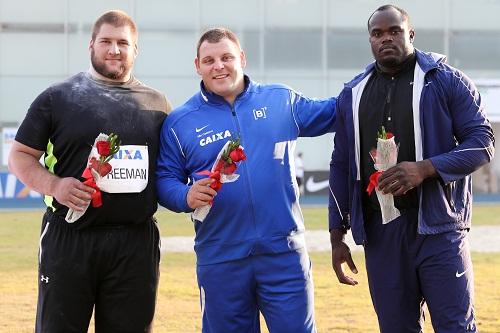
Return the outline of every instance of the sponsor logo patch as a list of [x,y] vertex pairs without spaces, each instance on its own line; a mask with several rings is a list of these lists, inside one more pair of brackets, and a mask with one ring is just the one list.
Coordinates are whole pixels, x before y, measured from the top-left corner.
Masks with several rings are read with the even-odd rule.
[[465,271],[459,272],[457,269],[455,276],[457,277],[455,278],[460,278],[462,276],[466,273],[468,269],[463,270]]
[[314,180],[314,176],[310,176],[306,182],[306,190],[309,192],[317,192],[329,186],[329,180],[327,180],[316,182]]
[[267,113],[267,107],[263,107],[259,109],[255,109],[253,110],[254,120],[263,119],[267,118],[266,111]]
[[204,146],[220,140],[222,140],[226,138],[231,137],[231,132],[228,130],[223,131],[225,132],[220,132],[207,136],[203,138],[199,141],[200,146]]
[[210,125],[206,125],[204,126],[199,128],[197,127],[195,128],[195,132],[198,133],[202,131]]
[[141,160],[144,158],[143,157],[140,150],[130,149],[121,149],[114,155],[113,159],[125,160],[127,159],[132,160]]

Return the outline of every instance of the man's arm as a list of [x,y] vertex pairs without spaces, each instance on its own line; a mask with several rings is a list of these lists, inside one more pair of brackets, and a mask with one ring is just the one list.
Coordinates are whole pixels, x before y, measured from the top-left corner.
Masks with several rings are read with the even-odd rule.
[[449,77],[447,96],[449,112],[452,118],[453,132],[448,134],[459,142],[451,151],[431,157],[425,160],[416,162],[402,162],[384,172],[379,178],[379,189],[386,193],[390,193],[397,196],[405,193],[409,190],[419,185],[427,178],[439,177],[445,184],[459,179],[473,172],[493,159],[494,149],[494,135],[490,124],[484,112],[484,106],[481,102],[481,98],[474,84],[463,74],[458,71],[454,73],[448,73]]
[[39,160],[43,152],[32,148],[16,141],[14,141],[9,157],[8,163],[10,171],[16,175],[25,185],[37,192],[54,197],[60,203],[76,211],[81,211],[89,205],[94,188],[85,185],[77,179],[71,177],[61,178],[51,173],[40,164]]
[[[349,149],[348,145],[345,120],[339,107],[340,103],[337,106],[337,116],[333,128],[335,133],[334,146],[330,166],[330,180],[329,211],[329,225],[332,254],[332,267],[340,283],[351,285],[355,285],[359,282],[345,274],[342,266],[345,262],[352,272],[356,274],[357,270],[352,258],[350,250],[344,239],[345,234],[350,226],[348,221],[349,211]],[[342,93],[339,97],[340,102],[342,98]]]
[[446,184],[462,178],[466,175],[470,174],[485,164],[492,160],[494,153],[494,136],[491,125],[486,116],[482,99],[473,82],[460,71],[456,70],[450,74],[450,81],[448,84],[448,105],[453,127],[453,133],[448,133],[453,136],[459,144],[449,152],[435,156],[429,158],[439,176]]
[[160,134],[160,147],[157,166],[156,177],[157,184],[158,200],[161,205],[175,212],[190,212],[197,208],[210,204],[217,192],[208,186],[214,181],[210,178],[202,179],[195,182],[190,186],[187,184],[188,180],[188,176],[185,170],[185,158],[178,138],[175,134],[175,130],[169,126],[169,118],[167,117]]
[[312,137],[322,135],[333,131],[333,126],[336,116],[336,111],[337,97],[331,97],[327,99],[312,99],[301,95],[293,91],[290,91],[291,99],[294,103],[293,105],[294,117],[299,129],[299,136],[304,137]]
[[345,242],[345,231],[340,229],[330,229],[330,239],[332,251],[332,267],[340,283],[350,285],[357,285],[358,281],[349,276],[345,275],[342,265],[346,263],[350,269],[354,274],[358,273],[356,266],[352,258],[350,250],[348,246]]

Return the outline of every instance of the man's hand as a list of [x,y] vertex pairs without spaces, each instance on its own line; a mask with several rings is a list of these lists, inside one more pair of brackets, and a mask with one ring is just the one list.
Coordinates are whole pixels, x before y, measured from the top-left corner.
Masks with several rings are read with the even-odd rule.
[[208,205],[214,198],[218,194],[215,190],[210,187],[210,184],[215,180],[210,178],[205,178],[195,182],[190,188],[187,195],[187,203],[190,208],[193,209]]
[[340,283],[345,284],[352,285],[356,285],[359,283],[357,281],[349,276],[345,275],[343,269],[342,264],[346,262],[350,270],[355,274],[359,273],[357,269],[352,258],[350,250],[348,246],[344,241],[344,235],[342,231],[333,228],[330,232],[330,236],[332,251],[332,266]]
[[429,160],[425,160],[417,162],[401,162],[385,171],[381,175],[378,180],[378,189],[385,194],[391,194],[395,196],[400,196],[405,194],[410,190],[418,186],[427,178],[436,176],[436,172],[432,164]]
[[84,184],[80,181],[74,178],[70,177],[64,178],[54,178],[52,186],[52,190],[50,191],[55,199],[60,203],[66,206],[75,211],[84,211],[86,207],[90,204],[91,196],[95,190],[91,187]]

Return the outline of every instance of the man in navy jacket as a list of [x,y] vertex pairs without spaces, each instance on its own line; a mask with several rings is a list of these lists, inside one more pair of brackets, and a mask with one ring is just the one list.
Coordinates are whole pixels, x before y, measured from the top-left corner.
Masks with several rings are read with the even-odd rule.
[[[475,86],[462,72],[446,64],[443,56],[419,51],[413,47],[415,33],[410,24],[408,14],[397,6],[387,5],[377,9],[368,20],[369,38],[375,61],[345,86],[337,101],[337,120],[335,124],[335,146],[331,161],[329,219],[332,249],[332,265],[340,283],[356,285],[357,281],[343,272],[342,264],[346,263],[353,273],[358,273],[348,247],[344,242],[344,234],[351,228],[355,242],[364,246],[370,291],[381,332],[420,332],[423,319],[422,303],[427,302],[435,332],[476,332],[473,302],[473,273],[467,234],[471,224],[471,173],[492,159],[494,151],[494,139],[492,130]],[[366,190],[375,169],[369,152],[377,146],[377,134],[383,128],[393,134],[399,146],[397,164],[378,177],[378,190],[385,194],[391,194],[401,215],[388,223],[382,223],[380,206],[375,191],[369,195]]]
[[[260,309],[271,333],[284,332],[315,332],[313,304],[313,286],[310,261],[305,246],[303,217],[299,205],[299,188],[295,178],[294,156],[296,141],[299,136],[317,136],[331,131],[335,116],[335,98],[320,100],[309,99],[286,86],[278,84],[258,84],[242,73],[247,61],[235,34],[223,27],[206,31],[200,38],[195,63],[197,72],[202,78],[200,91],[169,115],[162,129],[157,175],[159,203],[173,211],[187,212],[212,206],[203,221],[193,214],[194,225],[196,232],[195,244],[198,283],[200,290],[204,332],[260,332],[259,315]],[[211,169],[220,151],[230,139],[238,138],[248,158],[237,167],[238,180],[220,187],[213,186],[215,180],[199,173]]]

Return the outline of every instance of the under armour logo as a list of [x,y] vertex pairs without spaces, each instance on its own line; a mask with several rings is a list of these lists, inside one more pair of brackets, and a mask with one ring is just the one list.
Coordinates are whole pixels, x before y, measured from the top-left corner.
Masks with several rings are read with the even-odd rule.
[[47,276],[41,275],[41,279],[40,280],[41,282],[45,282],[47,285],[49,282],[49,277]]

